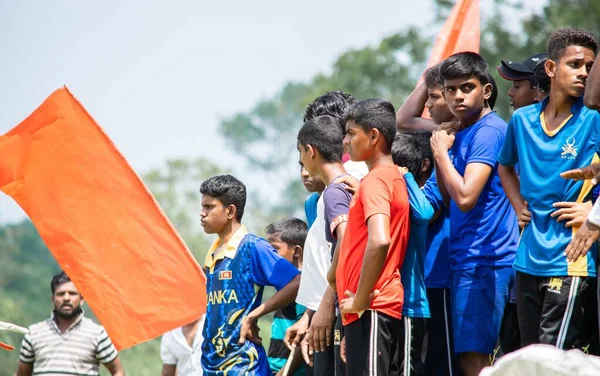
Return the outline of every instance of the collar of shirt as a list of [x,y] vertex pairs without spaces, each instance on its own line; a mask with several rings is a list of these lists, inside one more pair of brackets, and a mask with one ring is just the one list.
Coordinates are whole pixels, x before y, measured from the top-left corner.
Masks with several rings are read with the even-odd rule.
[[219,238],[216,240],[210,248],[206,257],[205,262],[205,267],[214,267],[217,261],[223,260],[226,257],[232,259],[235,257],[237,249],[244,236],[248,234],[247,228],[242,224],[239,229],[235,232],[228,242],[220,249],[216,255],[212,254],[221,246]]
[[61,335],[66,334],[73,330],[76,326],[80,324],[82,320],[84,315],[84,311],[82,309],[82,311],[75,321],[70,325],[64,333],[61,333],[60,329],[59,329],[57,324],[56,319],[54,312],[51,312],[50,322],[52,327],[57,333]]

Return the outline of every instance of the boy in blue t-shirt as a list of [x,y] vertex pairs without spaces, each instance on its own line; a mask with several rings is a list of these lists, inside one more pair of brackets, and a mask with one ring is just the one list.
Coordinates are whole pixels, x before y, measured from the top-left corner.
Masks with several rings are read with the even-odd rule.
[[[279,255],[294,265],[298,270],[302,270],[303,249],[308,230],[306,223],[297,218],[285,218],[267,226],[265,230],[267,240]],[[305,307],[293,301],[287,306],[276,311],[274,317],[271,328],[271,339],[268,354],[269,365],[273,374],[276,375],[284,369],[287,361],[290,354],[290,350],[284,341],[285,331],[300,319],[305,311]],[[305,364],[303,360],[300,347],[295,347],[288,375],[303,375],[305,371]]]
[[[592,183],[562,179],[559,173],[567,170],[584,167],[598,161],[597,151],[600,140],[600,114],[583,106],[583,97],[586,79],[598,49],[598,42],[592,34],[580,29],[560,29],[551,35],[548,42],[548,61],[544,64],[551,80],[550,96],[541,103],[515,111],[509,124],[504,145],[498,157],[503,185],[514,209],[519,214],[526,205],[532,218],[523,230],[514,266],[517,271],[517,305],[522,347],[536,343],[550,344],[559,348],[568,349],[578,346],[581,333],[583,312],[582,293],[587,287],[589,277],[596,277],[596,244],[588,254],[575,258],[564,254],[578,227],[573,222],[581,204],[590,201]],[[519,176],[515,171],[514,166],[519,162]]]
[[491,110],[488,102],[492,93],[492,86],[489,80],[488,65],[480,55],[469,51],[453,55],[444,61],[439,69],[444,85],[444,97],[450,109],[462,126],[462,130],[455,134],[442,130],[434,131],[431,140],[440,191],[450,210],[449,258],[451,271],[452,313],[455,351],[459,354],[460,362],[465,375],[478,375],[482,369],[490,364],[489,360],[497,342],[503,311],[509,296],[509,284],[514,277],[512,269],[518,238],[517,219],[503,190],[497,171],[497,155],[503,143],[507,124]]
[[426,131],[397,132],[391,150],[394,163],[401,167],[407,186],[410,209],[411,226],[406,254],[400,270],[402,285],[404,289],[404,302],[402,310],[402,318],[403,324],[401,331],[403,336],[399,364],[402,374],[427,375],[421,352],[426,333],[426,320],[430,318],[430,312],[424,276],[424,263],[429,222],[433,217],[435,211],[421,190],[431,174],[433,167],[433,157],[430,146],[431,133]]
[[[246,189],[244,184],[231,175],[220,175],[208,179],[201,184],[200,191],[202,195],[200,218],[205,232],[209,234],[217,234],[218,238],[211,247],[205,260],[204,271],[206,275],[207,306],[203,337],[201,364],[204,375],[215,376],[224,376],[228,374],[240,374],[265,376],[270,374],[267,357],[258,334],[258,318],[282,308],[293,302],[298,290],[300,278],[298,269],[284,258],[278,255],[274,248],[263,239],[249,233],[241,223],[246,201]],[[274,286],[278,291],[274,296],[261,304],[264,286]]]

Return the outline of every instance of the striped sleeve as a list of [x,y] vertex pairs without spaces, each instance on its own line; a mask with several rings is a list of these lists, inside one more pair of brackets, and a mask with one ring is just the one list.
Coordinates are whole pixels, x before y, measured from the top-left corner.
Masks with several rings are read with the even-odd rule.
[[34,347],[33,347],[30,334],[26,334],[23,339],[20,354],[20,360],[21,362],[30,364],[34,363],[35,359]]
[[106,364],[112,362],[116,358],[118,354],[116,349],[112,343],[112,342],[103,328],[98,339],[98,344],[96,347],[96,357],[101,363]]

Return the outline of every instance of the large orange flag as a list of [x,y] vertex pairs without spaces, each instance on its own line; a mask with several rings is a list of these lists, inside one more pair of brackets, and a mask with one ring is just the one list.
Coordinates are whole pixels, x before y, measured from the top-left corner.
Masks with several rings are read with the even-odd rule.
[[[452,9],[447,19],[437,37],[427,64],[428,68],[437,64],[453,54],[466,51],[479,52],[480,44],[480,13],[479,0],[458,0]],[[427,108],[423,112],[422,117],[430,118]],[[417,87],[424,81],[422,76],[417,84]]]
[[205,277],[192,255],[146,187],[104,132],[67,89],[63,88],[56,91],[24,121],[0,138],[0,189],[14,199],[29,216],[56,260],[74,282],[118,349],[124,349],[157,337],[165,332],[198,319],[206,308]]

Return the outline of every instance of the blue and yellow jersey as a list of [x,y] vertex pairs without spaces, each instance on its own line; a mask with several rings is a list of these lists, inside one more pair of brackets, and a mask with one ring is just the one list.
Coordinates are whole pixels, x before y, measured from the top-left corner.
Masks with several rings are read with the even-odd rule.
[[576,181],[562,178],[559,174],[565,171],[586,166],[599,160],[597,156],[600,126],[600,114],[585,107],[581,97],[572,105],[571,114],[557,129],[551,132],[546,127],[543,111],[548,101],[518,109],[514,114],[509,124],[504,144],[498,156],[498,162],[503,165],[512,166],[518,162],[519,166],[521,195],[528,204],[532,214],[531,223],[523,229],[514,265],[516,270],[536,276],[596,276],[596,266],[597,248],[595,244],[587,255],[572,263],[568,263],[563,253],[577,228],[565,228],[566,221],[559,222],[550,215],[557,209],[552,206],[557,202],[583,202],[590,199],[592,187],[589,181]]
[[242,226],[232,237],[226,245],[222,247],[218,240],[213,244],[206,257],[204,269],[207,280],[207,306],[205,323],[203,331],[204,341],[202,345],[202,355],[201,362],[204,375],[214,376],[253,375],[270,375],[266,352],[263,347],[247,341],[242,345],[238,345],[241,325],[245,317],[261,304],[264,286],[272,286],[279,290],[289,283],[299,272],[293,265],[283,258],[263,239],[251,234]]

